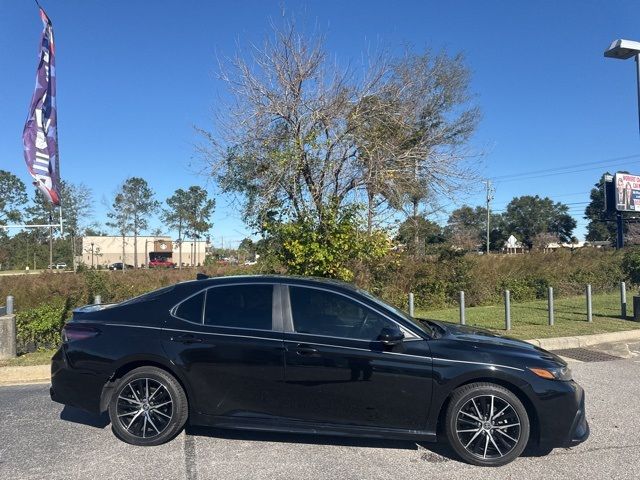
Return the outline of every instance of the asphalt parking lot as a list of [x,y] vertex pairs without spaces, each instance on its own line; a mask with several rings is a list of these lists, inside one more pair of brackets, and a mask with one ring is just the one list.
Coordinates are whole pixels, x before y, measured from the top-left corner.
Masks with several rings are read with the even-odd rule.
[[169,444],[152,448],[134,447],[118,441],[112,434],[107,419],[86,414],[50,401],[47,384],[0,387],[0,479],[119,479],[123,478],[150,479],[335,479],[443,479],[476,478],[509,479],[636,479],[640,478],[640,356],[640,345],[610,345],[607,351],[630,357],[626,359],[589,363],[572,363],[575,376],[587,391],[587,413],[592,433],[587,442],[573,449],[557,449],[545,457],[527,456],[498,469],[484,469],[463,464],[453,458],[445,446],[404,442],[228,431],[208,429],[188,429]]

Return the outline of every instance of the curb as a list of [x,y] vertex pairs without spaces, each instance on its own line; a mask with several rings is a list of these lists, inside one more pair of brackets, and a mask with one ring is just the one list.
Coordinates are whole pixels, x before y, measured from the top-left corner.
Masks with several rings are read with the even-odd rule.
[[45,365],[25,366],[12,366],[0,367],[0,386],[4,386],[39,383],[50,383],[50,364]]
[[628,331],[612,332],[600,334],[579,336],[546,338],[526,340],[527,342],[547,350],[556,350],[578,348],[590,346],[598,344],[632,340],[636,340],[640,341],[640,329]]

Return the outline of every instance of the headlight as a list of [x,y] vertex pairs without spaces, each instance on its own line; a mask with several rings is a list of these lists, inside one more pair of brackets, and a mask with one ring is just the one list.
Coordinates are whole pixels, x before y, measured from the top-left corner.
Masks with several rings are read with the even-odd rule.
[[568,365],[563,367],[549,368],[529,368],[529,370],[539,377],[547,379],[554,380],[568,381],[572,380],[572,373]]

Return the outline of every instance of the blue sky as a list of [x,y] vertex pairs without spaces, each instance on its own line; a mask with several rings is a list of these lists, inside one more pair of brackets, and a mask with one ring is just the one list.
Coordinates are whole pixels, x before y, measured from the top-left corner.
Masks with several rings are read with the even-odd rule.
[[[578,235],[583,236],[585,223],[581,218],[589,190],[605,169],[640,172],[640,157],[634,63],[605,59],[602,52],[614,38],[640,39],[640,1],[512,1],[324,1],[286,2],[302,24],[325,32],[327,50],[343,62],[357,61],[365,50],[383,46],[398,50],[405,44],[464,53],[473,74],[472,87],[484,116],[473,142],[474,147],[485,152],[481,173],[484,178],[566,167],[571,172],[534,178],[505,178],[496,181],[495,210],[501,210],[514,195],[540,194],[571,204],[571,212],[579,221]],[[94,193],[97,219],[102,220],[116,187],[127,175],[144,176],[163,200],[177,188],[206,182],[193,165],[195,144],[198,140],[192,125],[209,126],[211,107],[223,93],[223,86],[216,78],[216,55],[233,55],[237,46],[260,41],[269,30],[269,19],[279,20],[282,1],[239,1],[42,0],[54,24],[57,46],[59,131],[62,178],[89,185]],[[34,84],[37,47],[41,24],[33,1],[0,0],[0,166],[29,181],[22,157],[21,134]],[[212,234],[215,244],[239,241],[247,232],[236,209],[219,196]],[[474,205],[483,202],[480,177],[477,194],[459,200]],[[609,160],[639,154],[632,159]]]

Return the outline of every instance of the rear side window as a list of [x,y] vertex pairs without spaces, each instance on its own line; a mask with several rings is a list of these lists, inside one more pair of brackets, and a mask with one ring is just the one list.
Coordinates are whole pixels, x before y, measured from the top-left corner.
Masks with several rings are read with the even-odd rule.
[[204,292],[202,292],[186,300],[179,305],[175,312],[175,316],[187,321],[202,324],[202,312],[204,300]]
[[273,286],[269,285],[237,285],[211,288],[207,290],[204,321],[205,325],[265,330],[272,330],[272,308]]

